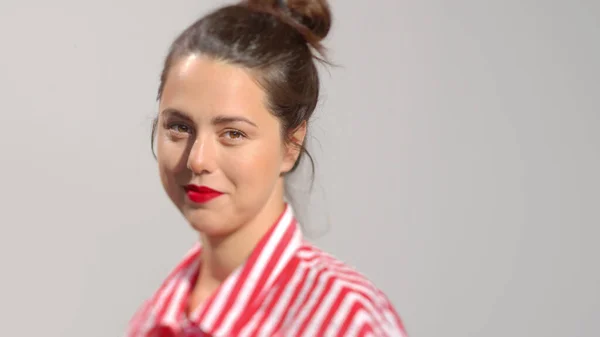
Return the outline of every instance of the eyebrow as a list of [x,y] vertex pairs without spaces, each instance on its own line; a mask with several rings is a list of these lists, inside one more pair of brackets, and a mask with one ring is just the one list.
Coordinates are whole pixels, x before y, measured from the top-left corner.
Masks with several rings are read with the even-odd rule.
[[244,117],[240,116],[230,116],[220,115],[222,116],[217,116],[213,118],[212,122],[216,125],[221,124],[226,124],[230,123],[241,122],[246,123],[258,128],[257,125],[248,119]]
[[[212,120],[212,124],[217,125],[222,124],[226,124],[239,122],[246,123],[255,127],[258,128],[256,124],[250,120],[241,116],[221,115],[213,118]],[[163,109],[162,113],[167,116],[173,116],[177,117],[191,121],[192,119],[187,113],[174,109],[168,108],[164,110]]]
[[178,118],[185,119],[189,121],[191,121],[191,119],[187,114],[175,109],[168,108],[164,110],[163,109],[162,114],[165,116],[173,116]]

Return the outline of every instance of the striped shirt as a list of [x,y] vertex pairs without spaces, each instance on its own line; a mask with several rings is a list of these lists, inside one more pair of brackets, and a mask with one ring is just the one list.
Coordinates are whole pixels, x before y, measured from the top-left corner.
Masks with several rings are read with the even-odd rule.
[[154,295],[142,305],[131,319],[126,337],[166,337],[299,336],[315,337],[322,336],[373,336],[406,337],[401,320],[385,295],[365,277],[330,255],[316,248],[304,240],[290,205],[287,205],[279,219],[258,244],[243,265],[237,268],[206,301],[188,315],[187,305],[198,274],[202,247],[197,243],[173,270]]

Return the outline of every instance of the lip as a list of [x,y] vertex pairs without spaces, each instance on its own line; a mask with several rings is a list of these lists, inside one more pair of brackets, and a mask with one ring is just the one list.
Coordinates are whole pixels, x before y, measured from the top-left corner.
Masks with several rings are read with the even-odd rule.
[[206,186],[201,186],[190,184],[183,187],[189,200],[195,203],[205,203],[223,194],[222,192],[212,189]]

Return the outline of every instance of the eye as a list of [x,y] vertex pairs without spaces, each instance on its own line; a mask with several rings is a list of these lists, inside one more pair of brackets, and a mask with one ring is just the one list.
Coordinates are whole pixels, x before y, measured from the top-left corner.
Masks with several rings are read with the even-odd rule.
[[177,133],[188,133],[190,132],[190,128],[187,125],[179,123],[173,123],[169,125],[168,126],[169,130],[170,130]]
[[237,141],[242,139],[246,137],[246,135],[242,132],[238,130],[228,130],[223,133],[224,137],[228,139],[229,140]]

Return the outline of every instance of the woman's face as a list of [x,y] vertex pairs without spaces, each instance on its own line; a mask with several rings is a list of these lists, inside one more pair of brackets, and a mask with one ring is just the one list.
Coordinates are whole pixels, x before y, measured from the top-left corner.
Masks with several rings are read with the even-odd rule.
[[[196,230],[210,236],[224,236],[235,231],[240,226],[253,219],[261,212],[275,204],[281,205],[283,201],[283,185],[281,173],[291,170],[297,156],[282,140],[279,120],[270,113],[265,106],[266,96],[247,71],[242,68],[201,56],[193,55],[183,58],[172,66],[165,83],[160,103],[156,139],[157,155],[161,181],[170,198]],[[198,187],[206,187],[221,193],[214,194],[198,192]]]

